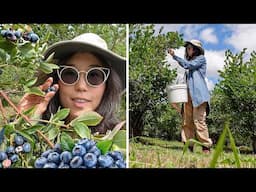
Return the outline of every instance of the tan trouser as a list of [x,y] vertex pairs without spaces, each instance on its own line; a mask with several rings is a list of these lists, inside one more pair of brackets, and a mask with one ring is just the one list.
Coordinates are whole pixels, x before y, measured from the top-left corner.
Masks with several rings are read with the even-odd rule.
[[197,107],[193,107],[192,105],[192,101],[189,92],[188,95],[188,102],[184,103],[183,122],[181,134],[182,141],[185,142],[190,139],[195,138],[195,135],[199,141],[209,147],[211,147],[212,143],[212,141],[209,137],[208,128],[206,122],[206,110],[207,104],[206,102]]

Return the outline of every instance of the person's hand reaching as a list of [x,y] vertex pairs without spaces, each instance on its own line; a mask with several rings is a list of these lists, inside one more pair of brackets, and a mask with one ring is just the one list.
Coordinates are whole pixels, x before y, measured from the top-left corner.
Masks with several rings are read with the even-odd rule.
[[174,54],[174,49],[170,48],[169,47],[168,52],[171,56],[174,56],[175,52]]
[[58,84],[54,84],[50,90],[52,90],[53,91],[49,91],[49,86],[50,88],[53,82],[53,78],[51,77],[49,77],[45,82],[45,83],[39,86],[39,89],[46,92],[47,93],[43,96],[40,96],[32,94],[28,94],[28,93],[23,96],[18,105],[18,109],[22,111],[25,111],[34,106],[35,106],[35,110],[34,114],[37,116],[41,116],[46,110],[50,100],[52,99],[59,87]]

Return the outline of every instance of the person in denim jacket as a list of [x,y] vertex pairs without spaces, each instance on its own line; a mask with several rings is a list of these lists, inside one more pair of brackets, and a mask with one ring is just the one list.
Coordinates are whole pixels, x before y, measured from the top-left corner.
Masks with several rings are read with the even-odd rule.
[[[204,55],[204,51],[202,43],[198,40],[185,41],[185,57],[184,59],[177,56],[172,48],[169,49],[168,52],[173,58],[173,59],[177,61],[180,66],[187,70],[186,76],[188,88],[188,102],[184,104],[182,111],[183,121],[181,136],[183,142],[196,137],[200,142],[204,144],[203,148],[203,152],[208,153],[210,152],[210,148],[212,145],[212,141],[209,137],[208,128],[206,122],[206,117],[209,113],[210,109],[210,94],[205,80],[206,72],[206,67],[207,63]],[[193,145],[191,142],[189,148],[193,152]]]

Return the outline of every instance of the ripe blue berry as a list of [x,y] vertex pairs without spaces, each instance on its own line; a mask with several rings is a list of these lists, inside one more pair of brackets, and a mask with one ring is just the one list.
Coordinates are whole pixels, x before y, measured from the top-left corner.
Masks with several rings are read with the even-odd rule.
[[46,163],[47,163],[47,159],[44,157],[39,157],[39,159],[38,157],[34,163],[34,167],[37,168],[43,168]]
[[27,142],[23,144],[23,150],[25,153],[29,153],[31,151],[31,147],[30,143]]

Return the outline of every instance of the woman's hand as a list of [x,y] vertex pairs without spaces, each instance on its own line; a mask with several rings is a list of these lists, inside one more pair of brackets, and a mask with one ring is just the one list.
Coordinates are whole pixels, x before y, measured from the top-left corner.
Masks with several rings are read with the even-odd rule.
[[[40,96],[32,94],[25,94],[20,101],[18,105],[18,109],[22,111],[28,110],[30,108],[34,106],[35,106],[35,110],[34,114],[38,116],[41,116],[46,110],[50,100],[52,99],[59,87],[58,84],[54,84],[53,87],[54,87],[56,91],[52,91],[48,92],[43,96]],[[39,89],[43,90],[41,91],[46,91],[52,84],[53,83],[53,79],[54,78],[50,77],[45,81],[45,83],[39,86]]]
[[170,48],[169,47],[168,52],[171,56],[174,56],[175,52],[174,54],[174,49]]

